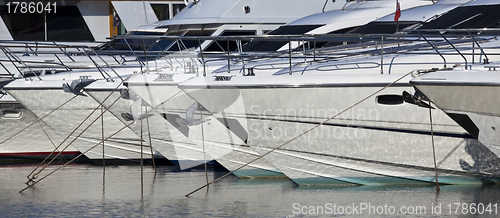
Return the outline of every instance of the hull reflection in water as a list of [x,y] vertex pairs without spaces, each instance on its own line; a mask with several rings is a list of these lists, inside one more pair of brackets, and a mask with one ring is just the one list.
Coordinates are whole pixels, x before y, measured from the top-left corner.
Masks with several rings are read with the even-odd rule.
[[[184,195],[206,183],[204,171],[175,172],[172,167],[159,167],[155,179],[152,167],[144,167],[144,193],[141,197],[141,185],[140,166],[106,167],[105,179],[103,183],[103,168],[84,165],[72,165],[64,169],[64,173],[56,173],[39,184],[35,188],[26,190],[22,195],[17,192],[24,187],[25,175],[32,171],[32,166],[14,167],[0,167],[0,175],[3,179],[0,189],[0,211],[4,217],[56,216],[55,217],[81,216],[114,217],[118,216],[147,217],[266,217],[336,216],[348,215],[346,211],[339,210],[340,207],[357,206],[357,211],[349,215],[359,217],[398,217],[404,214],[409,217],[433,216],[438,217],[455,217],[459,214],[470,215],[471,211],[456,210],[454,203],[460,203],[468,206],[482,204],[486,207],[491,204],[490,211],[481,210],[481,217],[498,217],[499,212],[495,205],[500,194],[500,186],[442,186],[438,195],[434,186],[368,186],[346,187],[297,187],[291,180],[239,180],[234,176],[227,177],[209,188],[208,192],[204,189],[188,198]],[[359,211],[362,205],[377,207],[387,206],[386,212],[379,213],[366,209]],[[221,176],[227,171],[208,171],[209,181]],[[394,207],[395,213],[391,214],[388,207]],[[440,205],[441,211],[437,214],[435,207]],[[332,208],[336,206],[335,214],[327,208]],[[46,170],[53,170],[58,166],[51,166]]]

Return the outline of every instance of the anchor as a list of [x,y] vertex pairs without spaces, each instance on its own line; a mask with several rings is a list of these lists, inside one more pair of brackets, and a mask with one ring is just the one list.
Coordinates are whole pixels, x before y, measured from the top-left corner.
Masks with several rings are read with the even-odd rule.
[[74,80],[71,83],[71,85],[67,84],[69,83],[64,83],[62,86],[63,90],[68,93],[72,93],[76,95],[86,96],[88,96],[81,92],[86,86],[87,86],[96,81],[95,79],[90,79],[87,77],[81,77],[80,79]]
[[425,95],[418,90],[416,89],[415,95],[413,95],[407,92],[408,91],[403,91],[402,96],[404,101],[408,103],[416,105],[420,107],[435,109],[435,108],[429,105],[428,103],[424,102],[425,101],[429,101]]
[[198,108],[198,102],[194,102],[186,111],[186,119],[182,118],[177,118],[176,121],[180,126],[192,126],[201,124],[205,122],[209,121],[211,120],[207,118],[203,119],[194,119],[194,113]]

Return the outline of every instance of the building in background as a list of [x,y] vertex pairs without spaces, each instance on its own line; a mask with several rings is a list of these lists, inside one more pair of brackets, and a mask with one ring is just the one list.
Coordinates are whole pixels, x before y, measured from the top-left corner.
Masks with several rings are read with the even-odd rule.
[[185,7],[185,2],[181,0],[149,1],[112,1],[108,0],[52,1],[41,0],[39,1],[18,1],[0,0],[0,40],[35,41],[87,41],[91,42],[100,41],[105,41],[107,37],[124,34],[128,30],[132,30],[142,25],[151,24],[161,20],[167,20],[172,18]]

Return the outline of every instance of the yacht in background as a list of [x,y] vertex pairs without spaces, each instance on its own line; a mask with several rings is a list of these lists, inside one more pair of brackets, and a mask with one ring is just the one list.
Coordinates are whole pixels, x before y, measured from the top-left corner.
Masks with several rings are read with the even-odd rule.
[[128,31],[136,29],[140,26],[154,23],[163,20],[171,19],[181,11],[186,6],[185,1],[179,0],[153,1],[139,1],[135,0],[123,1],[94,1],[76,1],[34,2],[39,5],[41,4],[45,7],[37,7],[37,11],[30,13],[30,11],[21,11],[21,2],[17,3],[5,1],[0,1],[0,40],[33,41],[43,41],[74,42],[78,41],[91,42],[102,42],[107,41],[107,37],[117,35],[121,35]]

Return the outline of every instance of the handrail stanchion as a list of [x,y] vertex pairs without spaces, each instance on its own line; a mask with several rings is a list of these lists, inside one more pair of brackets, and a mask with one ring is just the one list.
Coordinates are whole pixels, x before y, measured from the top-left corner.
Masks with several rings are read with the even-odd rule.
[[449,44],[450,44],[450,47],[451,45],[454,50],[455,48],[455,51],[461,55],[465,62],[465,68],[467,71],[468,67],[468,63],[466,58],[452,43],[440,32],[438,32],[441,37]]
[[447,68],[447,64],[446,66],[447,63],[445,58],[433,44],[421,33],[418,34],[433,48],[436,52],[437,53],[440,55],[444,62],[444,68]]
[[228,63],[227,70],[229,74],[231,70],[230,67],[231,67],[230,62],[230,44],[228,39],[227,41],[227,65]]
[[384,36],[381,36],[381,62],[380,67],[381,65],[380,74],[383,74],[383,61],[384,49],[383,51],[384,47],[383,48],[384,40]]
[[289,75],[292,75],[292,60],[291,62],[292,55],[291,48],[292,50],[291,43],[291,37],[288,37],[289,45]]
[[[481,52],[485,57],[484,65],[485,64],[489,64],[489,59],[483,49],[472,34],[471,34],[469,30],[468,32],[471,37],[473,41],[473,55],[474,53],[474,42],[477,45]],[[473,65],[474,63],[474,57],[473,59]]]
[[200,54],[202,59],[203,69],[203,75],[205,78],[206,74],[206,69],[204,57],[202,48],[201,43],[201,39],[199,38],[198,40],[199,44]]

